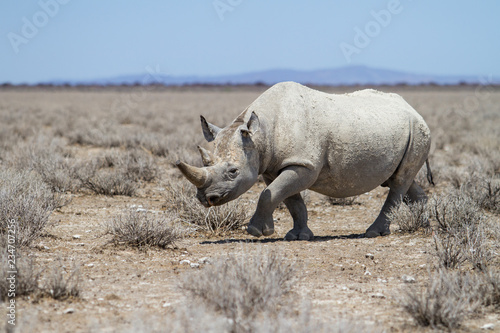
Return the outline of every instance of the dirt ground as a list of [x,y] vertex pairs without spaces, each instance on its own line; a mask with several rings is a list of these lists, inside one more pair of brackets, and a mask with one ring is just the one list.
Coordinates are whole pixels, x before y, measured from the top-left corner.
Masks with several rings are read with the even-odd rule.
[[[424,284],[435,264],[432,236],[424,233],[406,234],[395,232],[388,236],[372,239],[362,238],[363,233],[377,215],[385,199],[387,190],[380,187],[358,197],[354,205],[342,206],[329,204],[323,196],[308,191],[309,226],[315,235],[315,240],[287,242],[282,239],[293,224],[287,209],[281,208],[275,212],[276,234],[266,238],[256,239],[241,230],[224,236],[211,236],[200,233],[193,233],[176,242],[175,248],[140,250],[110,243],[111,236],[104,234],[104,225],[116,215],[132,207],[142,207],[160,214],[165,210],[164,181],[169,177],[178,177],[169,157],[157,160],[162,170],[159,181],[144,184],[133,197],[95,195],[83,192],[67,194],[71,202],[51,214],[50,220],[53,224],[31,249],[31,255],[42,268],[61,257],[68,264],[79,263],[82,275],[81,298],[59,301],[48,298],[22,298],[18,300],[18,317],[23,326],[22,332],[120,332],[126,330],[133,322],[155,316],[161,317],[170,313],[185,300],[183,293],[178,287],[183,275],[202,268],[208,262],[226,254],[263,249],[282,252],[300,268],[300,279],[296,288],[298,300],[310,300],[314,320],[333,320],[340,317],[350,318],[383,328],[388,332],[427,332],[431,329],[419,328],[400,306],[398,300],[409,285],[402,276],[414,277],[417,284]],[[38,107],[43,109],[47,98],[63,106],[84,101],[102,102],[100,92],[71,91],[41,92],[25,92],[26,97],[10,92],[2,92],[3,104],[32,105],[40,100]],[[176,100],[178,110],[193,108],[193,103],[202,108],[214,101],[223,106],[227,92],[198,88],[185,95],[186,91],[168,91]],[[434,91],[430,88],[401,88],[403,96],[421,106],[443,94],[444,102],[473,94],[470,88]],[[230,105],[225,108],[223,119],[232,119],[262,91],[253,87],[246,91],[237,91],[235,96],[229,97]],[[494,331],[500,332],[500,312],[485,313],[466,320],[460,331],[467,332],[482,332],[481,326],[491,323],[495,325]],[[260,181],[245,196],[252,208],[264,186]],[[96,148],[76,144],[73,148],[78,156],[92,154]],[[197,116],[200,112],[192,110],[192,131],[202,140]],[[425,189],[429,194],[445,190],[446,186],[439,182],[436,187]],[[199,268],[193,268],[182,260],[201,264]],[[198,141],[188,142],[195,147]],[[226,109],[238,106],[234,111]]]

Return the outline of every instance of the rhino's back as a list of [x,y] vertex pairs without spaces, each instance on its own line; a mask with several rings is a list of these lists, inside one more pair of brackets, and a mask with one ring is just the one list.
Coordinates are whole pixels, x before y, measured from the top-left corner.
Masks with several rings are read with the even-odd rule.
[[269,174],[276,173],[285,166],[298,164],[319,170],[319,177],[312,189],[325,194],[339,197],[359,194],[371,190],[389,178],[397,168],[405,152],[413,123],[423,121],[419,114],[398,95],[384,93],[373,90],[364,90],[341,95],[323,93],[292,82],[284,82],[272,87],[258,98],[249,108],[268,123],[272,158]]

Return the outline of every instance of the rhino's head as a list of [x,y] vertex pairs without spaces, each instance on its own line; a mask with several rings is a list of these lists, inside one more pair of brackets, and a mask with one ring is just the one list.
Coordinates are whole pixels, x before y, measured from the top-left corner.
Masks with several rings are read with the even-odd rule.
[[203,205],[207,207],[221,205],[237,198],[249,189],[257,180],[259,168],[259,156],[254,138],[259,135],[259,119],[256,114],[252,112],[251,117],[245,122],[242,115],[227,127],[222,129],[208,122],[201,115],[201,122],[204,135],[208,142],[214,142],[215,148],[213,154],[202,147],[198,147],[201,155],[204,167],[200,168],[178,161],[176,165],[188,180],[198,188],[197,197]]

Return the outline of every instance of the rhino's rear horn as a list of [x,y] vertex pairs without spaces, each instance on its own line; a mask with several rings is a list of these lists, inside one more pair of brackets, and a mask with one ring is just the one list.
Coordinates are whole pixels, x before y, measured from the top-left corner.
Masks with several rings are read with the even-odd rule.
[[176,165],[186,178],[194,185],[199,188],[203,186],[206,182],[207,178],[207,171],[202,168],[191,166],[183,162],[177,160]]
[[201,155],[203,164],[205,166],[212,166],[214,163],[211,153],[207,150],[200,146],[197,147]]

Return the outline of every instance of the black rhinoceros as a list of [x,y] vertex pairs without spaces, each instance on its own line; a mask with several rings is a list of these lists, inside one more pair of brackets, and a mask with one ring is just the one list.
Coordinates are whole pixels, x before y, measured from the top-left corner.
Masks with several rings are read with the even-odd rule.
[[[399,95],[369,89],[341,95],[324,93],[293,82],[284,82],[272,86],[259,97],[228,126],[222,129],[208,122],[201,116],[202,130],[207,141],[214,141],[215,149],[213,153],[198,146],[205,167],[199,168],[177,161],[177,166],[187,179],[198,188],[197,197],[205,207],[223,204],[235,199],[252,187],[261,174],[267,185],[260,196],[256,210],[246,230],[253,236],[268,236],[274,233],[273,212],[280,202],[284,201],[293,219],[293,227],[284,238],[288,240],[307,240],[313,238],[313,234],[307,225],[307,209],[299,192],[309,189],[328,196],[339,198],[362,194],[380,185],[389,187],[390,191],[379,215],[366,232],[367,238],[390,234],[387,214],[393,206],[402,200],[405,195],[412,201],[427,200],[424,191],[413,180],[428,157],[430,146],[430,131],[423,118]],[[428,180],[433,181],[427,162]]]

